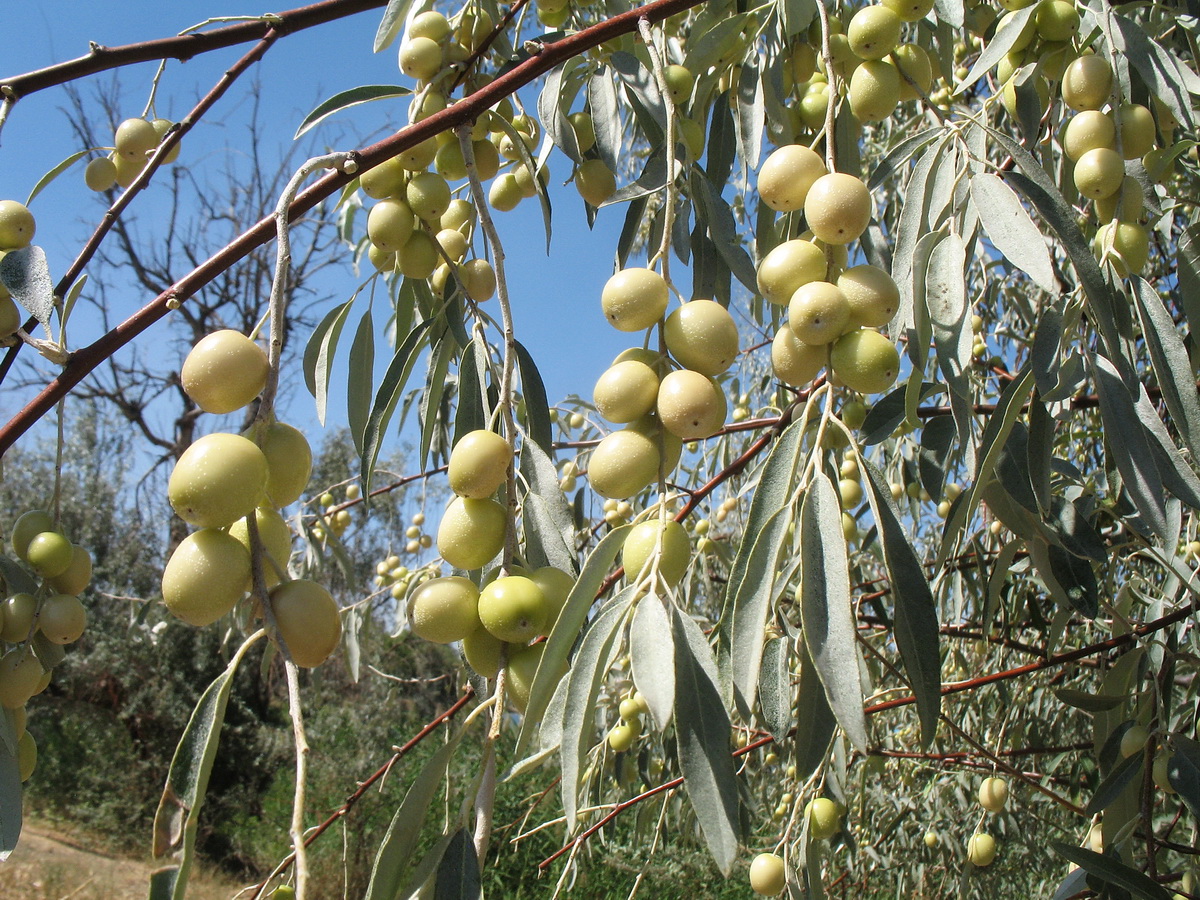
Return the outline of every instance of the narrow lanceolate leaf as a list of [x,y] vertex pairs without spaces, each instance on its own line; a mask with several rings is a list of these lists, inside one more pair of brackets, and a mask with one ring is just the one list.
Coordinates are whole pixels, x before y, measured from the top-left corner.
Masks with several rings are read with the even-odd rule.
[[456,737],[437,749],[417,774],[396,811],[376,854],[369,883],[363,900],[390,900],[398,895],[406,869],[418,842],[430,805],[437,794],[458,741]]
[[522,500],[522,530],[525,537],[525,553],[527,564],[534,567],[550,566],[572,574],[575,562],[573,550],[563,539],[550,504],[560,505],[563,501],[561,491],[557,491],[558,496],[545,497],[532,491],[526,493]]
[[553,455],[553,427],[550,418],[546,391],[541,376],[531,355],[520,342],[514,342],[516,351],[525,408],[526,426],[528,433],[547,455]]
[[745,166],[752,170],[758,168],[760,152],[762,144],[761,136],[765,127],[765,103],[760,75],[757,65],[748,60],[741,68],[736,95],[736,119],[739,156]]
[[615,172],[619,170],[617,160],[621,142],[619,106],[611,72],[606,67],[602,67],[588,79],[586,90],[589,109],[592,117],[597,151],[609,170]]
[[0,862],[5,861],[16,847],[22,828],[22,794],[17,755],[17,740],[11,713],[3,709],[0,713]]
[[481,896],[481,880],[477,856],[470,831],[464,826],[455,833],[441,859],[437,873],[434,900],[475,900]]
[[413,92],[410,88],[396,85],[366,85],[340,92],[319,104],[303,120],[297,130],[294,139],[299,137],[331,115],[342,110],[376,100],[407,96]]
[[672,607],[676,678],[675,717],[678,754],[686,790],[711,854],[722,873],[727,877],[738,854],[739,827],[738,790],[730,744],[731,722],[721,698],[715,661],[711,649],[697,624],[677,608]]
[[1035,12],[1036,5],[1019,10],[1002,28],[1000,28],[981,53],[966,77],[955,86],[954,93],[961,93],[994,67],[1012,48]]
[[9,251],[0,261],[0,281],[8,290],[16,302],[39,321],[44,327],[48,326],[55,305],[52,281],[49,272],[46,256],[41,247],[31,245],[19,250]]
[[40,178],[31,191],[25,202],[26,206],[30,205],[35,198],[39,195],[41,191],[76,162],[99,148],[81,150],[73,153],[54,167]]
[[[552,461],[540,445],[534,442],[527,442],[522,445],[520,456],[520,470],[531,492],[542,500],[557,530],[563,546],[569,548],[573,545],[575,533],[571,512],[566,499],[559,485],[559,477]],[[573,575],[578,567],[571,552],[571,562],[563,569]]]
[[1122,477],[1124,484],[1138,510],[1158,535],[1165,538],[1168,532],[1168,527],[1162,481],[1144,430],[1141,426],[1131,397],[1115,367],[1103,356],[1088,354],[1095,381],[1105,437],[1108,441],[1113,459]]
[[389,46],[402,29],[412,0],[389,0],[376,32],[373,48],[373,52],[377,53]]
[[692,183],[694,195],[698,194],[701,201],[697,206],[698,216],[702,213],[709,230],[709,234],[718,252],[731,271],[745,287],[753,293],[757,291],[757,277],[756,270],[737,233],[737,227],[732,211],[713,184],[697,173],[693,173]]
[[361,319],[351,347],[347,379],[347,420],[356,451],[361,455],[363,437],[369,412],[374,369],[374,328],[371,308],[369,306]]
[[1105,777],[1097,787],[1085,810],[1086,815],[1091,816],[1102,811],[1114,802],[1119,796],[1141,773],[1145,754],[1138,753],[1122,759]]
[[965,242],[958,234],[950,233],[938,242],[931,251],[925,276],[925,298],[932,327],[939,366],[948,383],[959,393],[965,393],[968,389],[965,383],[964,372],[970,360],[971,333],[967,325],[965,272],[967,255]]
[[531,689],[513,758],[521,759],[534,737],[567,662],[569,653],[584,626],[600,585],[609,572],[631,526],[621,526],[605,536],[589,556],[549,635]]
[[1143,873],[1126,865],[1113,856],[1094,852],[1085,848],[1052,840],[1051,846],[1057,853],[1103,881],[1128,891],[1132,896],[1146,900],[1170,900],[1171,894],[1160,885]]
[[[580,772],[585,755],[594,738],[596,701],[600,687],[608,673],[610,655],[633,596],[633,588],[628,588],[601,610],[592,621],[572,662],[567,690],[560,751],[563,806],[569,831],[575,830]],[[544,658],[538,670],[547,668]]]
[[984,228],[991,242],[1009,261],[1028,274],[1037,286],[1050,293],[1056,293],[1058,289],[1048,249],[1042,233],[1016,195],[1001,179],[988,173],[975,173],[970,180],[970,191]]
[[1196,388],[1191,362],[1177,327],[1158,292],[1144,278],[1136,278],[1134,295],[1146,342],[1165,403],[1194,458],[1200,459],[1200,393]]
[[804,638],[825,690],[830,706],[847,736],[859,751],[866,751],[867,737],[851,598],[846,546],[841,533],[841,505],[832,484],[824,473],[818,471],[806,490],[800,518],[801,574],[800,599]]
[[1200,818],[1200,743],[1181,735],[1173,735],[1172,740],[1173,751],[1168,763],[1168,779],[1195,818]]
[[457,444],[468,432],[486,428],[487,417],[483,384],[479,376],[479,365],[487,365],[481,358],[481,352],[477,342],[473,340],[464,350],[460,362],[458,376],[458,403],[455,415],[453,443]]
[[304,352],[303,367],[306,386],[316,402],[316,409],[318,420],[324,426],[327,404],[328,388],[332,361],[342,329],[355,298],[351,299],[331,310],[324,318],[314,331],[307,344]]
[[922,744],[928,747],[933,739],[940,716],[941,696],[939,629],[936,604],[922,565],[899,518],[886,478],[874,465],[862,459],[860,465],[867,475],[866,483],[868,499],[878,528],[893,601],[894,630],[897,647],[915,697],[922,734]]
[[1159,42],[1150,39],[1142,25],[1124,16],[1115,17],[1118,28],[1114,36],[1120,48],[1127,51],[1127,57],[1156,97],[1166,104],[1178,120],[1192,130],[1195,126],[1193,103],[1188,94],[1200,94],[1200,78],[1188,66],[1177,59]]
[[224,671],[212,682],[199,699],[177,747],[169,770],[165,787],[154,818],[152,852],[156,858],[176,851],[179,857],[179,868],[173,888],[172,900],[183,900],[192,863],[200,812],[205,800],[209,779],[218,748],[219,736],[236,672],[246,653],[266,633],[260,630],[246,640],[233,657]]
[[661,598],[650,593],[637,603],[630,625],[630,657],[635,687],[645,698],[652,719],[657,730],[662,731],[670,720],[674,707],[676,677],[675,668],[675,651],[670,619]]
[[415,327],[397,350],[377,390],[374,402],[364,433],[360,478],[364,491],[370,491],[371,480],[382,442],[396,405],[420,353],[424,340],[424,333],[431,321],[426,320]]
[[796,704],[797,716],[795,736],[795,755],[798,777],[804,779],[811,775],[825,758],[836,729],[837,721],[831,709],[819,676],[804,641],[800,639],[797,651],[800,660],[799,669],[799,681]]
[[762,665],[758,685],[759,705],[765,725],[777,742],[782,742],[790,730],[792,721],[792,693],[790,679],[788,640],[781,636],[766,641],[762,657]]

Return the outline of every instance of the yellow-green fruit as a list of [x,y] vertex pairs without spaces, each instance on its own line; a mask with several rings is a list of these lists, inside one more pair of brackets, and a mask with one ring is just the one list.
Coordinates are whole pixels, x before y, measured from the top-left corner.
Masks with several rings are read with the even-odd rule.
[[1145,228],[1137,223],[1129,222],[1111,222],[1099,227],[1092,246],[1098,259],[1111,261],[1118,274],[1123,277],[1131,273],[1136,274],[1140,273],[1148,262],[1149,252],[1149,238]]
[[663,277],[651,269],[633,267],[621,270],[609,278],[602,290],[601,301],[602,310],[611,325],[619,331],[630,332],[643,330],[658,322],[665,313],[669,297],[668,287]]
[[[176,124],[170,120],[161,118],[153,119],[151,124],[161,142],[169,130]],[[162,158],[163,164],[170,164],[177,161],[182,145],[178,140],[171,149]]]
[[899,307],[900,297],[898,286],[887,272],[875,266],[864,264],[847,269],[837,278],[837,285],[848,305],[850,316],[850,324],[863,327],[877,328],[888,324],[894,317]]
[[410,77],[422,80],[428,80],[438,73],[442,65],[442,49],[437,42],[427,37],[414,37],[403,42],[399,49],[399,66],[402,72]]
[[[292,532],[281,514],[275,509],[259,507],[254,512],[259,539],[267,558],[262,560],[262,569],[266,585],[270,587],[280,582],[280,578],[276,571],[276,566],[286,573],[291,554]],[[248,554],[252,553],[247,516],[233,523],[228,530],[228,534],[240,543],[246,550]]]
[[577,190],[586,203],[597,208],[610,198],[616,191],[615,176],[603,161],[599,159],[587,159],[577,169],[574,181]]
[[21,783],[28,781],[36,768],[37,756],[37,745],[31,734],[27,731],[18,739],[17,748],[18,772]]
[[692,72],[686,67],[682,65],[673,64],[665,67],[663,73],[668,95],[675,106],[686,104],[691,97],[695,82],[695,78]]
[[614,363],[598,378],[593,393],[593,402],[600,415],[610,422],[622,424],[632,422],[654,409],[659,387],[659,379],[655,371],[643,362],[631,359]]
[[1125,176],[1123,159],[1115,150],[1101,147],[1086,151],[1075,164],[1073,177],[1075,184],[1081,195],[1093,200],[1107,198],[1116,193],[1120,188]]
[[719,375],[731,366],[738,353],[738,331],[733,318],[725,307],[712,300],[696,299],[685,304],[673,312],[666,320],[663,333],[668,350],[673,357],[686,368],[707,375]]
[[407,175],[407,171],[401,162],[397,157],[392,157],[369,170],[363,172],[360,178],[360,186],[365,194],[373,199],[380,200],[403,195]]
[[522,644],[541,633],[546,625],[549,612],[544,594],[539,586],[530,578],[518,575],[512,575],[499,578],[484,587],[480,594],[478,602],[478,618],[485,628],[498,639],[506,642]]
[[893,11],[902,21],[909,22],[917,21],[925,17],[933,8],[935,0],[882,0],[882,5]]
[[465,158],[461,146],[456,139],[440,146],[437,151],[434,162],[434,168],[443,178],[456,181],[465,178],[467,174]]
[[929,829],[924,835],[923,840],[926,847],[932,849],[937,847],[940,843],[940,836],[935,830]]
[[497,677],[499,670],[501,653],[504,643],[491,634],[487,629],[480,625],[461,641],[463,654],[467,662],[476,673],[489,680]]
[[819,797],[809,801],[804,812],[805,817],[809,824],[810,836],[816,840],[825,840],[837,833],[841,826],[839,809],[832,799]]
[[1069,41],[1061,42],[1044,42],[1040,45],[1038,64],[1042,75],[1050,81],[1060,81],[1067,67],[1077,56],[1073,42]]
[[28,208],[16,201],[3,199],[0,203],[0,250],[7,251],[22,249],[31,243],[36,229],[35,220]]
[[804,285],[793,294],[788,306],[788,326],[797,339],[812,345],[822,345],[831,343],[843,334],[850,322],[850,309],[846,297],[836,285],[825,281],[817,281]]
[[1125,222],[1135,222],[1144,214],[1144,190],[1138,180],[1127,175],[1117,193],[1107,198],[1103,198],[1095,202],[1097,216],[1103,223],[1115,219]]
[[21,592],[6,598],[3,602],[3,614],[0,618],[0,638],[10,643],[18,643],[24,641],[29,637],[37,607],[37,600],[32,594]]
[[1131,757],[1143,751],[1149,739],[1149,733],[1146,727],[1135,723],[1122,734],[1119,746],[1120,753],[1123,758]]
[[294,580],[275,587],[270,593],[271,606],[280,634],[297,666],[309,668],[317,667],[333,653],[341,640],[341,621],[338,606],[330,594],[323,586],[309,580]]
[[55,523],[53,518],[47,511],[36,509],[25,511],[15,522],[9,539],[11,547],[18,557],[27,561],[27,549],[33,538],[39,534],[55,530]]
[[1042,41],[1053,42],[1063,42],[1073,39],[1079,29],[1080,17],[1073,3],[1066,0],[1043,0],[1039,4],[1035,16],[1037,32]]
[[878,332],[867,329],[862,329],[846,334],[834,342],[830,356],[830,364],[834,374],[848,387],[863,394],[879,393],[890,388],[897,378],[899,369],[899,354],[894,344],[886,337]]
[[1114,149],[1116,130],[1112,118],[1099,110],[1085,110],[1074,115],[1067,124],[1063,134],[1063,149],[1070,160],[1078,161],[1083,154],[1093,149],[1102,148]]
[[658,573],[669,588],[678,584],[685,574],[691,559],[691,544],[685,528],[680,523],[669,519],[665,524],[656,516],[632,527],[622,547],[622,562],[627,580],[631,583],[649,576],[661,534],[661,553],[658,557]]
[[567,119],[574,132],[578,151],[582,154],[587,153],[595,144],[596,139],[593,120],[590,114],[584,111],[568,114]]
[[816,71],[816,64],[817,60],[815,47],[808,43],[801,43],[791,46],[788,59],[789,65],[784,71],[789,74],[794,85],[799,85],[809,81]]
[[114,161],[104,155],[91,160],[86,166],[84,176],[86,186],[93,191],[100,192],[112,189],[117,181],[117,169]]
[[1155,758],[1152,769],[1152,776],[1155,783],[1161,790],[1168,794],[1172,794],[1176,793],[1174,786],[1170,783],[1169,772],[1171,757],[1171,753],[1166,751],[1158,753]]
[[[1005,82],[1001,95],[1002,104],[1010,116],[1015,119],[1019,118],[1020,112],[1019,107],[1018,86],[1015,78]],[[1038,117],[1044,116],[1049,103],[1050,94],[1049,85],[1045,78],[1039,74],[1033,77],[1032,83],[1038,102]]]
[[480,621],[477,609],[479,598],[479,591],[469,579],[456,576],[431,579],[421,584],[410,596],[407,608],[408,621],[414,634],[429,641],[446,644],[465,639],[479,628]]
[[886,60],[873,59],[864,62],[855,69],[850,79],[849,97],[852,113],[861,122],[880,122],[892,115],[900,102],[901,90],[901,77],[896,67]]
[[41,663],[28,647],[18,647],[10,650],[0,658],[0,706],[10,710],[22,707],[35,694],[44,674]]
[[396,267],[406,277],[418,280],[424,280],[432,276],[440,261],[440,256],[433,238],[423,231],[415,231],[402,248],[396,251]]
[[625,752],[632,748],[638,737],[638,732],[629,723],[623,723],[614,727],[609,733],[607,739],[610,748],[617,753]]
[[73,559],[73,546],[66,537],[56,531],[47,531],[35,536],[29,543],[26,549],[25,558],[38,575],[45,579],[53,578],[62,574],[70,565]]
[[537,670],[546,646],[545,641],[526,647],[510,647],[506,673],[507,697],[515,708],[523,713],[527,705]]
[[393,199],[384,199],[371,208],[367,222],[367,234],[372,243],[383,250],[395,252],[401,250],[413,234],[417,217],[404,201]]
[[856,239],[865,231],[870,220],[872,207],[870,194],[867,186],[859,179],[846,173],[830,173],[819,178],[809,190],[804,206],[807,224],[817,238],[830,244],[840,245],[847,244]]
[[459,274],[464,283],[464,287],[468,296],[477,303],[484,302],[492,297],[495,293],[497,285],[496,275],[491,263],[484,259],[475,259],[466,261],[459,269]]
[[91,557],[87,549],[79,545],[72,545],[72,559],[67,568],[57,576],[48,579],[49,584],[61,593],[78,595],[87,587],[91,580],[93,567]]
[[717,432],[724,423],[727,411],[727,403],[723,390],[711,378],[687,369],[673,371],[662,379],[656,404],[659,418],[664,428],[682,440],[695,440],[708,437]]
[[638,493],[657,479],[660,457],[656,439],[631,427],[611,433],[602,439],[592,452],[588,467],[588,479],[596,493],[605,498],[624,500]]
[[237,331],[227,329],[214,332],[201,339],[188,354],[182,366],[181,381],[184,391],[205,412],[220,414],[232,412],[248,405],[264,389],[269,369],[267,354],[254,341]]
[[495,177],[499,170],[500,162],[499,154],[495,146],[488,140],[477,140],[472,143],[472,149],[476,170],[482,181]]
[[777,305],[786,305],[796,290],[807,283],[825,279],[828,262],[821,248],[809,241],[796,239],[783,242],[771,250],[763,259],[758,267],[757,280],[760,293],[770,302]]
[[821,128],[826,119],[829,100],[829,94],[827,86],[822,84],[820,88],[810,88],[801,99],[797,107],[797,116],[803,126],[809,129],[815,130]]
[[696,160],[702,155],[705,144],[705,134],[703,126],[692,118],[680,117],[679,122],[679,129],[681,138],[691,159]]
[[[278,508],[286,507],[300,498],[310,479],[312,467],[312,454],[310,446],[303,433],[294,427],[281,422],[273,422],[267,429],[259,445],[267,461],[268,471],[266,494],[271,505]],[[253,428],[243,435],[251,438]]]
[[879,60],[888,55],[898,45],[903,22],[891,8],[877,4],[863,6],[853,15],[846,29],[846,36],[851,49],[862,60]]
[[750,865],[749,878],[752,890],[757,894],[767,896],[776,896],[782,893],[786,887],[786,871],[783,859],[774,853],[761,853],[756,856]]
[[664,473],[668,474],[676,468],[682,452],[682,440],[663,428],[656,412],[652,412],[629,424],[628,429],[640,433],[655,442],[656,448],[661,441],[661,451]]
[[494,432],[481,429],[465,434],[451,451],[448,469],[449,486],[459,496],[474,499],[483,499],[491,496],[506,480],[508,468],[514,458],[512,448],[504,438]]
[[1122,155],[1127,160],[1142,157],[1155,147],[1156,126],[1150,110],[1141,104],[1125,103],[1119,107],[1119,113]]
[[435,11],[425,11],[414,17],[407,30],[406,35],[409,39],[420,37],[425,37],[439,43],[449,37],[452,31],[451,25],[444,15]]
[[803,145],[793,144],[780,147],[771,153],[760,168],[757,186],[760,200],[773,210],[787,212],[803,208],[811,186],[828,171],[822,158],[813,150]]
[[932,64],[925,49],[920,44],[901,44],[894,52],[892,59],[900,76],[899,83],[899,98],[901,102],[917,99],[922,93],[928,95],[933,85],[933,71]]
[[251,562],[249,553],[239,541],[224,531],[214,528],[205,528],[191,534],[176,547],[163,571],[162,590],[165,605],[177,617],[194,626],[206,626],[229,612],[248,588],[251,576]]
[[[1015,38],[1009,52],[1016,53],[1027,49],[1037,36],[1035,19],[1030,17]],[[1014,27],[1015,11],[1008,11],[999,21],[996,28],[997,35],[1003,30]]]
[[268,468],[265,454],[251,441],[236,434],[215,433],[200,438],[186,449],[173,469],[168,485],[168,498],[175,512],[187,522],[197,527],[224,527],[250,514],[264,497],[267,484]]
[[43,634],[53,643],[62,645],[74,642],[81,636],[87,625],[87,613],[79,599],[71,594],[57,593],[45,598],[39,616],[39,627]]
[[513,174],[519,186],[523,198],[532,198],[538,194],[538,183],[545,187],[549,179],[549,171],[548,166],[544,166],[538,170],[536,181],[529,167],[522,163],[514,167]]
[[781,325],[772,342],[771,359],[775,377],[785,384],[795,387],[803,387],[813,380],[827,363],[828,353],[826,346],[805,344],[796,337],[787,324]]
[[547,611],[546,629],[553,627],[575,584],[575,578],[570,574],[552,566],[545,566],[537,569],[528,576],[542,591]]
[[986,833],[976,833],[969,839],[967,849],[969,862],[978,867],[987,867],[994,861],[997,850],[994,838]]
[[494,500],[456,497],[448,506],[439,526],[437,537],[437,546],[443,558],[450,565],[463,570],[478,569],[495,557],[503,547],[508,516],[506,509]]
[[150,122],[140,118],[130,118],[120,123],[116,130],[114,140],[116,151],[122,155],[144,159],[146,155],[156,147],[159,141],[159,135]]
[[1113,72],[1110,64],[1104,57],[1097,55],[1088,55],[1077,58],[1068,65],[1062,77],[1061,88],[1063,101],[1072,109],[1076,111],[1100,109],[1109,99],[1112,87]]
[[978,799],[981,806],[986,810],[993,813],[998,813],[1005,807],[1009,794],[1007,782],[1003,778],[995,777],[989,777],[982,781],[978,790]]
[[435,172],[421,172],[414,175],[407,185],[405,191],[405,196],[408,206],[419,219],[440,225],[440,218],[448,209],[451,199],[451,193],[445,178]]
[[142,157],[133,157],[118,153],[113,159],[117,174],[117,184],[124,189],[132,185],[146,166],[146,159]]

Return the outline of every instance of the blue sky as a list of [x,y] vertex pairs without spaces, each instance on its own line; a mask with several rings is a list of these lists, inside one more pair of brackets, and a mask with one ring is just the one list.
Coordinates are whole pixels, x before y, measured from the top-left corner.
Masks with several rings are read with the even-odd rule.
[[[572,392],[589,398],[595,378],[631,338],[609,329],[599,310],[599,291],[612,269],[613,252],[626,207],[603,209],[594,230],[587,230],[582,204],[572,186],[560,184],[569,174],[569,162],[558,154],[551,160],[554,231],[551,256],[547,259],[541,213],[535,201],[525,201],[517,210],[496,216],[506,253],[517,335],[538,361],[552,403]],[[344,89],[371,83],[408,83],[396,67],[395,46],[374,56],[370,48],[381,11],[372,11],[285,38],[219,102],[208,118],[185,141],[182,162],[193,167],[211,166],[215,177],[221,153],[246,117],[245,87],[255,77],[264,84],[266,124],[285,146],[302,117],[320,101]],[[167,4],[133,0],[42,0],[8,5],[0,38],[0,67],[6,77],[84,54],[90,41],[109,46],[166,36],[211,17],[243,15],[258,8],[230,0],[178,0]],[[54,87],[19,101],[0,135],[0,198],[24,199],[38,179],[55,164],[78,149],[67,125],[65,93]],[[82,163],[58,178],[31,205],[39,223],[36,242],[46,250],[53,276],[63,272],[103,211],[82,183]],[[159,89],[158,114],[180,118],[247,47],[217,51],[184,63],[169,63]],[[389,118],[381,102],[341,114],[315,132],[318,141],[344,141],[333,148],[348,149],[354,134],[376,139]],[[129,116],[142,114],[155,68],[153,63],[124,68],[119,76]],[[283,378],[292,385],[290,417],[314,430],[318,427],[298,367]],[[325,289],[338,301],[348,298],[357,283],[348,254],[344,270],[330,274]],[[8,416],[26,399],[7,390],[0,396],[0,415]],[[145,213],[154,209],[154,187],[134,204]],[[343,409],[331,405],[328,427],[344,425]],[[128,312],[146,303],[150,296],[130,297]],[[76,330],[77,341],[91,339],[86,322]],[[390,354],[380,345],[377,354],[380,370]],[[332,390],[337,397],[343,389],[336,380]],[[154,329],[140,339],[154,342]]]

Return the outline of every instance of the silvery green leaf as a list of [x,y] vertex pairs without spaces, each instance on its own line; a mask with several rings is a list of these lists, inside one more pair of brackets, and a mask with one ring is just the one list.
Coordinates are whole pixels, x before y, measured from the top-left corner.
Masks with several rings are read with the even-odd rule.
[[1028,274],[1035,284],[1048,293],[1058,293],[1058,287],[1048,249],[1042,233],[1016,195],[1001,179],[989,173],[975,172],[970,179],[970,190],[984,228],[993,245],[1016,266]]
[[48,327],[55,304],[53,285],[44,251],[35,244],[22,249],[7,252],[0,261],[0,280],[18,304],[37,319],[43,327]]
[[630,623],[630,657],[634,684],[645,699],[656,729],[662,731],[670,721],[673,712],[675,697],[675,651],[670,618],[661,598],[652,593],[639,600]]

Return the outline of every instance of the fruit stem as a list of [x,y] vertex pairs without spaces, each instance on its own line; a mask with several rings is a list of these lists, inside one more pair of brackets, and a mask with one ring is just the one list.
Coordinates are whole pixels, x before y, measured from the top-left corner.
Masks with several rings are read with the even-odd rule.
[[831,32],[828,12],[823,1],[816,3],[821,29],[822,51],[829,88],[829,102],[826,110],[825,133],[825,150],[826,164],[830,173],[836,172],[836,162],[834,140],[836,107],[840,93],[840,77],[835,70],[831,42]]

